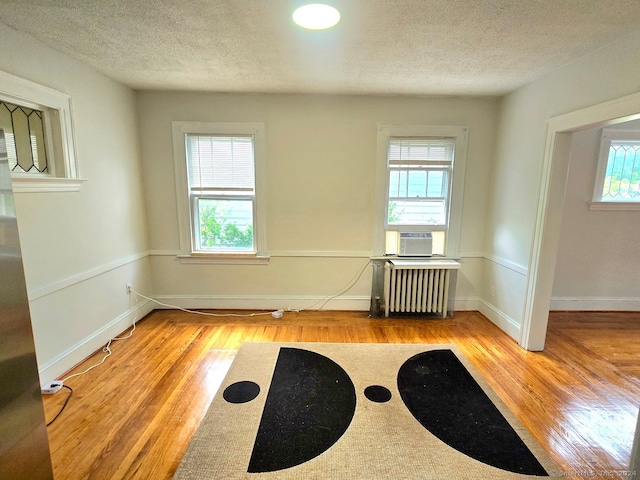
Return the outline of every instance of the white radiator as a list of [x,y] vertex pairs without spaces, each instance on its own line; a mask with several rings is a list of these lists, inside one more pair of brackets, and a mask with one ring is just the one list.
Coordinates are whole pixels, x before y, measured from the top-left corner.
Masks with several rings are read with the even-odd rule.
[[384,291],[385,313],[386,318],[391,313],[399,312],[408,313],[436,313],[446,318],[450,282],[451,270],[460,268],[460,264],[455,260],[389,260],[385,265]]

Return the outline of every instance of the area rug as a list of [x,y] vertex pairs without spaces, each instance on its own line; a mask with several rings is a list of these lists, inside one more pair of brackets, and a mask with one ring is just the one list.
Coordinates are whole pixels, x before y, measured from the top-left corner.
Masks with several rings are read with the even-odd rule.
[[358,480],[403,479],[501,479],[553,477],[557,475],[555,466],[499,399],[465,357],[454,345],[290,343],[244,343],[241,348],[191,443],[175,475],[175,480],[208,479],[324,479]]

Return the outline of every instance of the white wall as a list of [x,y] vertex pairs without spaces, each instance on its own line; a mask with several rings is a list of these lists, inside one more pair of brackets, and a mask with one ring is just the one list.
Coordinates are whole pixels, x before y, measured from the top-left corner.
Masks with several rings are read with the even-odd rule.
[[[488,189],[497,106],[497,99],[270,95],[140,92],[139,110],[154,293],[154,297],[182,305],[205,307],[264,308],[304,308],[337,291],[351,280],[372,254],[373,242],[377,128],[379,124],[412,125],[469,125],[469,140],[461,242],[463,268],[458,277],[458,308],[477,308],[478,291]],[[179,248],[171,135],[171,120],[222,122],[264,122],[266,127],[267,179],[267,243],[271,259],[268,265],[185,265],[175,258]],[[330,309],[369,309],[371,271],[369,267],[350,292],[326,305]]]
[[[640,260],[637,240],[640,236],[640,211],[594,211],[589,209],[589,202],[592,198],[600,145],[602,128],[592,128],[573,134],[567,186],[562,221],[551,304],[551,309],[586,310],[640,310]],[[640,129],[640,121],[621,123],[611,128]]]
[[[133,320],[132,304],[124,286],[130,281],[139,292],[150,292],[150,281],[135,98],[134,92],[29,37],[1,24],[0,66],[5,72],[58,90],[71,96],[76,145],[81,177],[87,180],[79,192],[59,193],[16,193],[16,204],[41,382],[49,381],[63,373],[105,343],[109,337],[123,331]],[[146,304],[140,313],[148,311]]]
[[[485,247],[487,253],[485,285],[487,290],[483,295],[482,311],[518,339],[523,320],[530,270],[543,163],[545,143],[546,121],[552,117],[637,92],[640,79],[640,31],[635,31],[590,55],[504,97],[501,104],[496,153],[489,205]],[[536,322],[547,322],[540,317]],[[553,204],[550,208],[563,208]]]

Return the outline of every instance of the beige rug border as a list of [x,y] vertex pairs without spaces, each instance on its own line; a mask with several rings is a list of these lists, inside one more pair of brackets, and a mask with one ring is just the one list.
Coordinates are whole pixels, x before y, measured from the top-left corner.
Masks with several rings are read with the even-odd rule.
[[[466,356],[453,344],[405,344],[298,342],[243,342],[175,474],[174,480],[233,479],[269,480],[274,479],[358,479],[439,479],[443,478],[470,479],[482,478],[488,480],[561,478],[557,468],[546,453],[506,406]],[[344,436],[324,454],[299,466],[277,472],[247,473],[246,468],[280,347],[303,348],[329,357],[342,366],[352,378],[354,368],[358,370],[356,415]],[[417,353],[441,349],[452,350],[551,476],[541,477],[510,473],[478,462],[445,445],[420,426],[402,404],[394,381],[398,365]],[[227,386],[242,380],[256,381],[263,389],[257,399],[241,406],[228,404],[222,398],[222,393]],[[384,445],[377,444],[371,426],[359,420],[382,408],[382,416],[391,411],[396,411],[397,424],[392,422],[391,429],[397,429],[396,434],[391,433]],[[365,400],[362,393],[363,385],[378,383],[391,389],[393,396],[388,404],[374,404]],[[421,441],[419,447],[400,446],[401,450],[394,450],[405,435],[418,435]],[[378,363],[372,370],[372,364],[383,350],[387,356],[386,383],[375,382],[379,375],[385,376],[385,364]],[[352,437],[361,430],[368,434],[369,448],[360,446],[361,438],[355,443]],[[245,361],[254,366],[252,372],[246,372]],[[380,462],[379,458],[386,453],[387,460]],[[357,361],[362,361],[361,369],[357,369]],[[353,452],[359,448],[364,448],[364,452]],[[434,454],[433,449],[443,450]],[[348,437],[351,430],[356,433]]]

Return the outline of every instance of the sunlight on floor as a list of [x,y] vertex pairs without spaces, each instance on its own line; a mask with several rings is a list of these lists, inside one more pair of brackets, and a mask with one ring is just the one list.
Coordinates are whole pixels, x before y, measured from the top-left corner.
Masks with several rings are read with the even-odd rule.
[[226,375],[237,353],[237,350],[212,350],[208,353],[215,358],[209,360],[208,370],[205,379],[204,385],[207,389],[211,399],[213,399]]
[[[638,415],[638,408],[631,405],[624,407],[619,404],[595,407],[592,399],[588,401],[575,400],[559,411],[561,416],[560,429],[564,423],[568,428],[553,432],[549,439],[550,447],[566,458],[573,458],[577,469],[588,469],[599,470],[598,466],[585,453],[591,448],[596,448],[610,457],[612,465],[618,464],[620,470],[626,469],[629,463]],[[567,445],[573,445],[573,451],[569,451]]]

